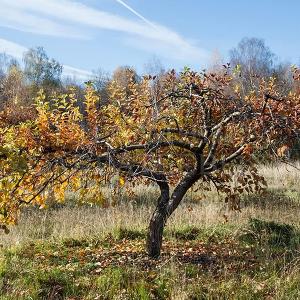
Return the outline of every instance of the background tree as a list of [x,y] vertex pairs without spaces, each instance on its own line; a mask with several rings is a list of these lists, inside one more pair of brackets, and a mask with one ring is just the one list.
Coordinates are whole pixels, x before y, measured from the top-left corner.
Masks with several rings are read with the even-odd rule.
[[289,63],[279,62],[276,56],[265,43],[263,39],[255,38],[243,38],[235,48],[230,51],[230,63],[232,68],[235,68],[236,74],[238,74],[238,81],[242,84],[243,90],[247,93],[252,90],[259,88],[259,83],[261,78],[275,77],[278,81],[278,85],[286,92],[290,90],[293,82],[291,69]]
[[207,70],[207,72],[214,73],[222,73],[224,69],[223,65],[225,64],[224,59],[221,54],[219,50],[217,49],[215,49],[212,53],[212,55],[211,55]]
[[10,56],[5,53],[0,53],[0,76],[1,78],[4,77],[8,70],[10,66],[14,65],[18,65],[16,61],[13,57]]
[[23,106],[28,106],[31,101],[29,92],[23,71],[20,68],[18,64],[11,64],[8,69],[6,75],[2,78],[1,87],[1,108],[2,110],[5,106],[9,106],[16,110],[21,110]]
[[19,105],[26,102],[26,99],[28,99],[27,94],[24,74],[18,65],[11,65],[8,70],[4,80],[3,81],[3,90],[2,94],[4,99],[3,99],[6,104],[8,103],[12,103],[16,105]]
[[26,77],[33,86],[38,89],[39,88],[49,89],[60,86],[61,82],[61,76],[63,68],[61,64],[55,60],[48,57],[45,51],[42,47],[36,47],[38,48],[28,50],[24,55],[23,59],[24,65],[24,72]]
[[[76,104],[76,97],[72,93],[52,99],[50,108],[48,97],[41,93],[36,100],[36,113],[15,125],[10,124],[9,111],[2,112],[0,120],[0,170],[0,221],[4,229],[7,224],[16,223],[19,209],[27,205],[38,205],[45,208],[47,191],[53,191],[58,201],[63,201],[66,189],[78,192],[79,201],[88,201],[107,204],[102,188],[118,176],[119,187],[155,183],[160,191],[155,209],[150,221],[147,243],[147,249],[150,257],[158,257],[161,251],[163,230],[168,219],[182,201],[188,190],[199,187],[205,190],[216,189],[225,196],[231,208],[239,209],[239,198],[242,193],[262,192],[266,183],[255,168],[257,151],[267,151],[271,154],[283,144],[290,144],[299,135],[300,121],[300,95],[292,92],[284,99],[278,92],[275,79],[261,80],[258,91],[252,91],[248,96],[242,96],[227,69],[221,74],[205,74],[194,72],[187,68],[179,74],[174,71],[169,72],[165,78],[163,95],[153,104],[150,89],[152,79],[145,77],[142,81],[138,82],[132,80],[128,82],[127,90],[116,82],[110,87],[110,102],[98,109],[99,98],[91,85],[87,86],[85,98],[85,115],[81,113]],[[81,126],[82,119],[86,120],[86,127]]]
[[156,57],[154,55],[144,66],[144,73],[148,75],[145,76],[149,76],[150,81],[149,84],[150,98],[152,99],[152,103],[150,104],[154,107],[157,107],[157,103],[161,96],[163,95],[164,91],[165,80],[167,75],[167,73],[163,65],[160,60]]
[[272,76],[274,67],[275,54],[266,46],[263,39],[253,38],[243,38],[239,43],[236,48],[233,48],[230,52],[230,62],[233,67],[237,67],[241,72],[242,78],[247,89],[252,89],[255,85],[256,87],[257,77],[268,77]]
[[158,76],[162,75],[166,73],[165,67],[163,65],[161,61],[158,57],[154,56],[150,59],[144,65],[144,74],[154,76]]
[[92,82],[101,100],[101,104],[106,104],[108,101],[109,96],[108,87],[111,80],[110,75],[109,73],[100,68],[98,69],[93,71],[93,75],[91,79]]
[[18,62],[12,57],[1,52],[0,57],[0,110],[6,105],[11,105],[12,103],[17,104],[24,104],[28,99],[26,91],[26,86],[24,78],[24,74]]

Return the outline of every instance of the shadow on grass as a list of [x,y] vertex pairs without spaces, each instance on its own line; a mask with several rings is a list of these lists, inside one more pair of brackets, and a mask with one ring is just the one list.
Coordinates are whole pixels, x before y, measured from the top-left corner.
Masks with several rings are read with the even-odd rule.
[[[191,241],[195,241],[199,240],[207,243],[212,241],[212,243],[222,241],[227,238],[231,236],[232,232],[235,228],[235,225],[229,224],[221,224],[209,226],[210,227],[201,228],[194,226],[184,226],[176,228],[168,228],[168,225],[164,232],[164,239],[169,240],[177,240],[178,242]],[[131,240],[139,240],[147,238],[147,229],[135,229],[123,227],[118,227],[114,232],[112,236],[118,241],[124,239]],[[111,234],[108,235],[111,236]]]
[[286,209],[287,207],[292,208],[300,208],[300,194],[298,191],[292,190],[279,189],[269,190],[265,191],[262,195],[258,194],[252,194],[243,196],[243,202],[244,207],[254,206],[263,209]]
[[254,245],[254,244],[263,245],[276,249],[289,250],[295,250],[300,247],[300,232],[294,226],[287,224],[283,224],[272,221],[266,221],[258,219],[254,218],[250,219],[248,227],[240,237],[241,240]]

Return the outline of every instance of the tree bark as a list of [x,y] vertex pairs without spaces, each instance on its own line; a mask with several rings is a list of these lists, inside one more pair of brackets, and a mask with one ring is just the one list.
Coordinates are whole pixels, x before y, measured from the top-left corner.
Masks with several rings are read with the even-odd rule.
[[152,258],[157,258],[160,256],[162,243],[163,230],[166,222],[166,216],[165,212],[156,209],[151,218],[149,228],[147,245],[148,255]]
[[162,243],[162,239],[164,227],[167,219],[167,210],[169,199],[169,187],[167,183],[161,183],[160,186],[161,194],[159,198],[158,197],[158,202],[155,210],[152,216],[150,221],[147,242],[147,249],[148,255],[152,258],[157,258],[160,256]]

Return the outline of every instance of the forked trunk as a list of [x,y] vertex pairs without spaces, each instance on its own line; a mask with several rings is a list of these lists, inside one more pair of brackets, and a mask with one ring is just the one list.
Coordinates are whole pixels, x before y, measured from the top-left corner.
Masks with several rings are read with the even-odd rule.
[[150,220],[148,236],[147,243],[147,249],[148,255],[152,258],[159,258],[161,250],[163,233],[164,227],[168,218],[174,211],[178,206],[182,200],[184,196],[188,190],[196,181],[200,176],[198,169],[197,169],[185,176],[185,177],[177,186],[174,190],[172,194],[171,199],[169,193],[169,187],[166,182],[160,184],[161,196],[159,197],[157,206]]

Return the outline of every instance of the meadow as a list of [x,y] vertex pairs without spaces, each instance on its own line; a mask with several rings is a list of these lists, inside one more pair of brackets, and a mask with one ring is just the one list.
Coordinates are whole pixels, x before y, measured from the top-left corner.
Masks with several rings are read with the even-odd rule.
[[138,186],[132,195],[127,195],[125,191],[120,192],[116,206],[101,207],[85,205],[76,206],[72,195],[67,195],[70,199],[64,204],[55,205],[47,210],[32,208],[23,211],[18,225],[11,228],[10,234],[0,233],[0,299],[189,299],[300,299],[300,165],[296,164],[297,169],[285,164],[259,167],[260,174],[264,175],[268,183],[267,191],[262,195],[245,195],[241,204],[241,211],[230,211],[221,195],[214,191],[208,192],[189,192],[183,202],[168,221],[164,234],[162,257],[156,260],[148,258],[144,250],[147,227],[158,193],[153,187]]

